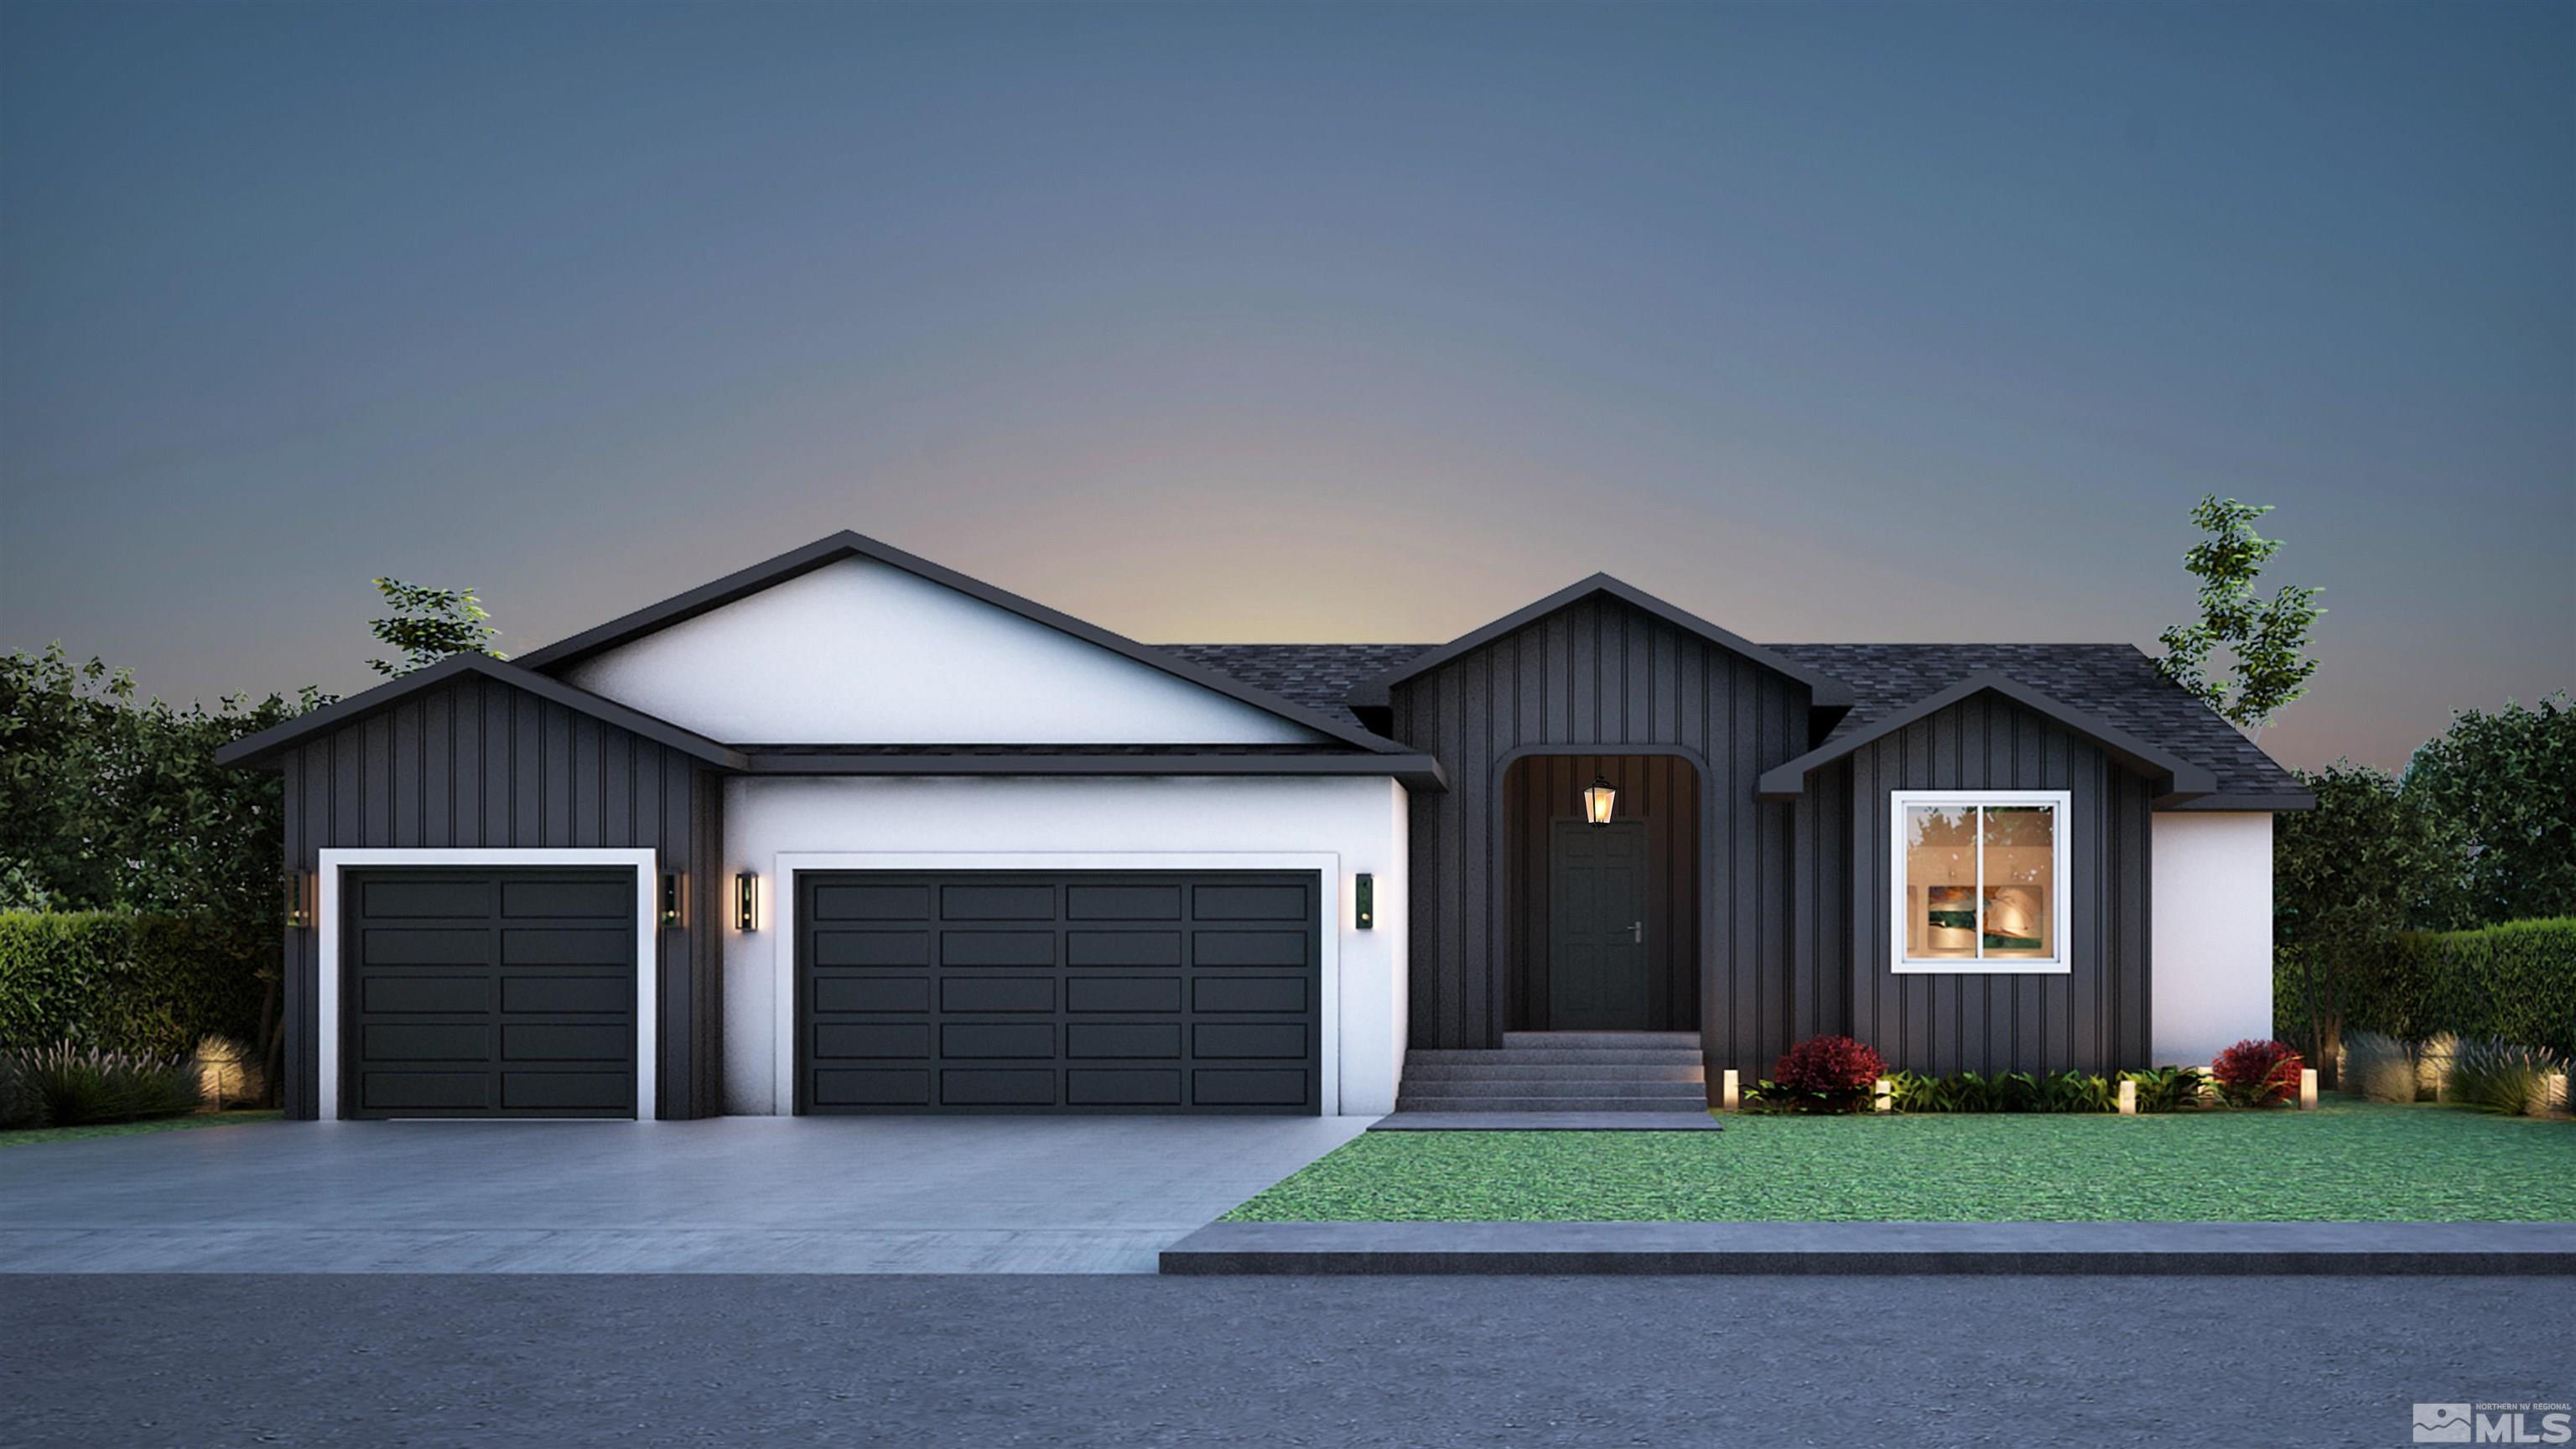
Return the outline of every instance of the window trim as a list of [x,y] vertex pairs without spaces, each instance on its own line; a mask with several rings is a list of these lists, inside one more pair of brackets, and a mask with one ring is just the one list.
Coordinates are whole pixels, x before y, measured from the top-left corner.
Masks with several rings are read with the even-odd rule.
[[[1994,975],[1999,974],[2070,974],[2072,962],[2071,913],[2068,887],[2073,820],[2070,792],[2039,790],[1898,790],[1890,793],[1889,842],[1891,867],[1889,957],[1894,974]],[[2050,895],[2055,953],[2051,959],[1913,958],[1907,955],[1906,811],[1918,807],[2049,805],[2056,810]],[[1983,862],[1980,838],[1979,859],[1981,907]]]

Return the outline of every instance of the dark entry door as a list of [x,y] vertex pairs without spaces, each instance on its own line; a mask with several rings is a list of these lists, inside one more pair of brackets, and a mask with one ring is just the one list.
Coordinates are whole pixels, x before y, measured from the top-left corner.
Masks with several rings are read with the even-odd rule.
[[353,869],[344,875],[343,1114],[352,1117],[631,1117],[636,1112],[636,882],[631,869]]
[[1645,1030],[1653,1027],[1646,930],[1647,835],[1642,821],[1617,821],[1598,827],[1577,819],[1552,821],[1549,864],[1549,1026],[1557,1030]]
[[809,1113],[1315,1113],[1320,1112],[1320,882],[1313,873],[835,872],[797,875],[797,1111]]

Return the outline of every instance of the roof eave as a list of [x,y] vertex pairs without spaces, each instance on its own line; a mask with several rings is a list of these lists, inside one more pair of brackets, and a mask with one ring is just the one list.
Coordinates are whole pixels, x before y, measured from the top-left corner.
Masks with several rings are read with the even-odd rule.
[[1861,748],[1978,694],[1994,692],[2086,736],[2135,773],[2156,777],[2158,799],[2189,799],[2210,795],[2218,789],[2214,772],[2016,681],[2000,671],[1980,671],[1848,735],[1764,772],[1757,783],[1756,798],[1768,801],[1793,801],[1805,794],[1807,777],[1814,771],[1854,753]]

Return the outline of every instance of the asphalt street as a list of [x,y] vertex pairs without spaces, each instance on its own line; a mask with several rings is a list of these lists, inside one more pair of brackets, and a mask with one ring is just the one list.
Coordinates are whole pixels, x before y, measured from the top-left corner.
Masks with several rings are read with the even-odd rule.
[[1490,1446],[2393,1445],[2409,1443],[2411,1402],[2576,1400],[2565,1278],[1827,1278],[1163,1279],[1150,1277],[81,1275],[0,1277],[0,1441],[16,1446],[801,1444]]

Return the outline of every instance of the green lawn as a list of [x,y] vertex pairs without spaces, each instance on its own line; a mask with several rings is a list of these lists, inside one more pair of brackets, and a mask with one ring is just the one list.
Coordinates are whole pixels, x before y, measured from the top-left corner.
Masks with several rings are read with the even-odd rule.
[[2094,1115],[1748,1116],[1728,1118],[1725,1132],[1385,1132],[1365,1134],[1231,1211],[1231,1220],[1371,1220],[1702,1221],[1749,1220],[2576,1220],[2576,1123],[2491,1116],[2456,1107],[2352,1104],[2313,1111],[2220,1111],[2126,1118]]
[[0,1148],[136,1134],[275,1121],[282,1115],[276,1110],[245,1110],[193,1115],[124,1123],[0,1131]]

